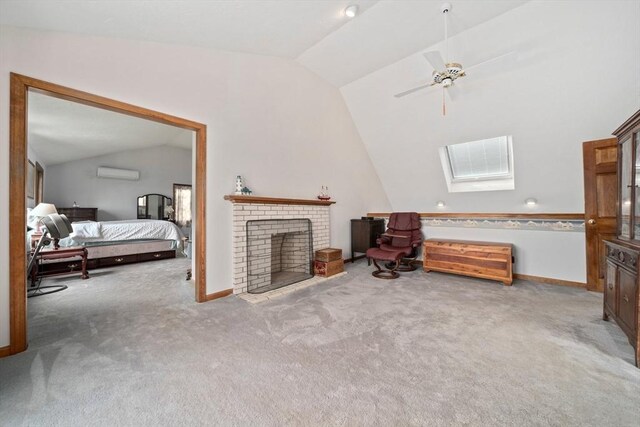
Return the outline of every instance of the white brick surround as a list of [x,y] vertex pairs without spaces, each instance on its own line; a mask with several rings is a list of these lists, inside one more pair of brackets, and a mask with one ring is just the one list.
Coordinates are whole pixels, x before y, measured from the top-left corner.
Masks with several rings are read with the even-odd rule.
[[[233,229],[232,233],[233,255],[233,284],[234,294],[247,293],[246,222],[250,220],[277,219],[309,219],[312,225],[313,243],[313,251],[330,247],[330,214],[328,205],[275,204],[233,202]],[[274,234],[279,233],[274,229]]]

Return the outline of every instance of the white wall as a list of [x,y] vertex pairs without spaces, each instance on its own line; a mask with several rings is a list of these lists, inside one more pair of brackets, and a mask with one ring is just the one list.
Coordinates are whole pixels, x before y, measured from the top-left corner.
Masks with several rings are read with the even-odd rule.
[[[48,166],[46,177],[45,200],[59,207],[71,207],[75,201],[82,207],[98,207],[98,221],[133,219],[137,217],[137,197],[144,194],[157,193],[173,198],[173,183],[191,184],[192,170],[192,154],[190,150],[167,146],[162,146],[143,149],[131,150]],[[95,171],[102,166],[140,171],[140,180],[132,181],[98,178]]]
[[331,208],[331,244],[346,251],[349,247],[349,219],[359,217],[366,211],[389,211],[390,205],[339,91],[293,61],[272,57],[224,52],[170,45],[26,30],[0,27],[0,107],[0,160],[0,273],[0,346],[8,344],[8,229],[9,71],[16,72],[207,124],[207,263],[207,293],[231,288],[231,204],[222,198],[233,191],[235,175],[243,175],[256,195],[313,198],[322,185],[328,185],[337,204]]
[[[428,80],[432,71],[421,52],[443,48],[426,46],[419,52],[341,88],[347,104],[392,204],[394,210],[461,212],[584,212],[582,160],[582,142],[606,137],[640,107],[640,2],[598,2],[532,1],[449,40],[450,58],[468,65],[511,51],[517,51],[518,60],[504,69],[482,74],[471,72],[459,81],[461,96],[455,103],[448,102],[446,118],[442,116],[442,91],[425,91],[398,99],[392,96]],[[515,160],[515,191],[448,193],[438,154],[439,146],[501,135],[512,135]],[[521,231],[455,229],[427,230],[427,237],[445,236],[520,242],[519,252],[526,259],[537,259],[539,251],[545,254],[544,262],[516,264],[516,272],[585,282],[584,235],[557,233],[533,234]],[[535,209],[526,209],[524,199],[534,196],[540,203]],[[444,200],[447,205],[442,211],[436,208],[437,200]],[[452,13],[451,20],[464,19]],[[535,242],[526,237],[535,235]]]

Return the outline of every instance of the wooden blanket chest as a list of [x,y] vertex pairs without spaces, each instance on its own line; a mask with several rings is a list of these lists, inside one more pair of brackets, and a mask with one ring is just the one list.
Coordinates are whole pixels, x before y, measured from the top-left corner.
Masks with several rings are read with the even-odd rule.
[[444,272],[500,281],[506,285],[511,285],[513,280],[512,265],[512,244],[506,243],[469,241],[459,240],[428,239],[423,242],[423,267],[426,272],[433,271]]

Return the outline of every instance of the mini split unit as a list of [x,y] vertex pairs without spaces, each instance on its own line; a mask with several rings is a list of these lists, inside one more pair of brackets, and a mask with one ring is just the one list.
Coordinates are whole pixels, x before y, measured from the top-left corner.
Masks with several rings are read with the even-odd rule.
[[97,172],[97,177],[102,178],[114,179],[129,180],[135,181],[140,179],[140,172],[135,170],[130,170],[113,168],[105,167],[98,167]]

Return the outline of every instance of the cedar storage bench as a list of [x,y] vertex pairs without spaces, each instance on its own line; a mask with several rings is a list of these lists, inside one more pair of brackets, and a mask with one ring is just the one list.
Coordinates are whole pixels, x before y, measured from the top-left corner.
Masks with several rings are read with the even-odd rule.
[[500,281],[506,285],[511,285],[513,280],[512,273],[512,245],[508,243],[468,241],[458,240],[427,239],[423,243],[423,267],[426,272],[433,271],[444,272]]

